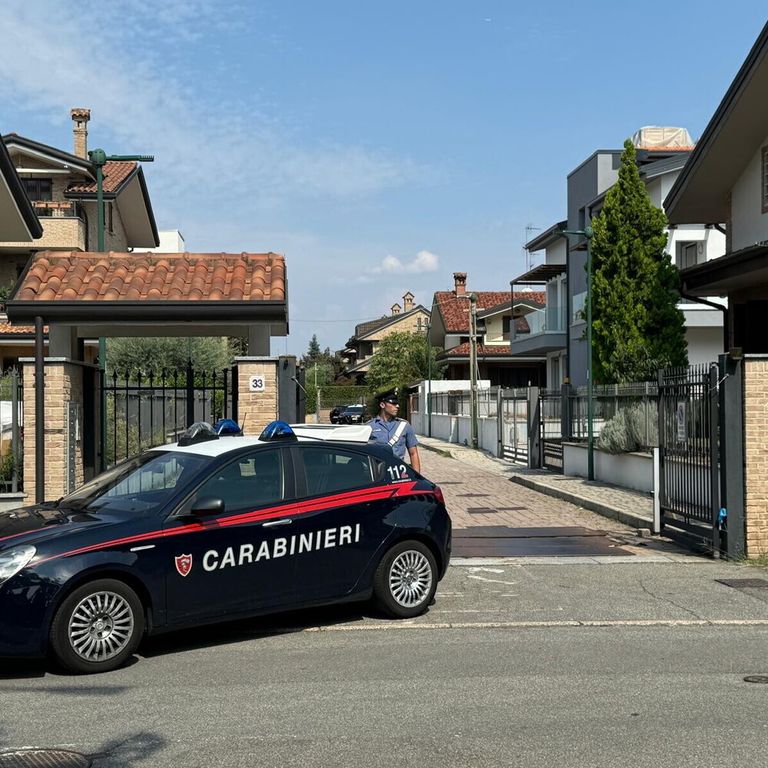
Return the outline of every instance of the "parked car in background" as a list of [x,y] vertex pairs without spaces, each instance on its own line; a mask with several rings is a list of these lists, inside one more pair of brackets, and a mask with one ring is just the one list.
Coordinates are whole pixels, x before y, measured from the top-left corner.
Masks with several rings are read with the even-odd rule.
[[336,424],[339,423],[339,418],[342,412],[349,406],[347,405],[340,405],[331,409],[329,417],[332,424]]
[[338,423],[343,424],[360,424],[367,420],[367,418],[364,405],[348,405],[340,414]]

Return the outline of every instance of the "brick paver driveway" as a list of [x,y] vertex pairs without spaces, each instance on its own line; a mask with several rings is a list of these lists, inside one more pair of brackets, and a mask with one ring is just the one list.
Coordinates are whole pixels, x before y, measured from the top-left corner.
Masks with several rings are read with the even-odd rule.
[[458,556],[580,555],[627,554],[607,537],[608,532],[630,536],[635,535],[633,529],[589,511],[511,482],[506,478],[472,464],[422,449],[421,454],[423,474],[442,488],[454,528],[454,554]]

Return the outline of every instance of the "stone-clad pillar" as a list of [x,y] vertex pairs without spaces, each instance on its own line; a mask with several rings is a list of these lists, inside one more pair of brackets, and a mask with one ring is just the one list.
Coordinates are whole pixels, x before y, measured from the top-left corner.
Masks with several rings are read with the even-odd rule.
[[249,357],[236,358],[235,363],[237,367],[238,407],[238,420],[246,435],[257,436],[268,423],[278,418],[278,383],[277,379],[278,357]]
[[[45,409],[45,500],[56,500],[84,482],[85,478],[83,456],[83,384],[84,364],[73,363],[66,358],[45,358]],[[24,429],[23,456],[23,480],[27,503],[33,503],[36,497],[35,456],[36,445],[35,432],[35,369],[33,357],[20,360],[23,365],[23,425]]]

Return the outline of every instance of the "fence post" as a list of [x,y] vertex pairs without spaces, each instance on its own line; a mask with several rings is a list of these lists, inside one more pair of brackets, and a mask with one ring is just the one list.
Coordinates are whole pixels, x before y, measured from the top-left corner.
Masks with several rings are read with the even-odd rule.
[[532,386],[528,388],[528,468],[541,468],[541,424],[540,401],[540,392],[539,387]]
[[19,398],[19,377],[18,370],[14,367],[12,371],[12,379],[11,383],[12,389],[12,448],[13,460],[12,483],[12,492],[16,493],[18,489],[19,448],[20,437],[18,412]]
[[497,428],[497,449],[496,456],[500,458],[503,456],[503,414],[502,410],[503,408],[502,387],[500,385],[496,391]]
[[572,440],[572,385],[568,382],[564,382],[561,386],[561,437],[563,441]]
[[[728,558],[735,558],[753,554],[746,551],[745,521],[744,434],[744,411],[742,379],[743,375],[743,362],[732,358],[726,354],[719,356],[719,369],[720,381],[719,394],[720,474],[720,497],[721,505],[726,511],[726,539],[725,544]],[[716,460],[712,462],[717,466]],[[714,427],[710,430],[714,433]]]
[[660,447],[652,447],[653,463],[653,523],[652,532],[655,534],[661,534],[661,519],[660,496]]
[[189,427],[194,421],[194,374],[191,359],[188,362],[186,376],[186,426]]

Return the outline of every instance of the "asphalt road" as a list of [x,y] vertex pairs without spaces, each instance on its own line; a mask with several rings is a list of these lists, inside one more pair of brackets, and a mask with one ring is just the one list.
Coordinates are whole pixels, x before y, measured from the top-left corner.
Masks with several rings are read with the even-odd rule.
[[649,562],[560,565],[465,565],[452,567],[429,614],[411,622],[388,622],[357,606],[243,622],[157,638],[144,644],[140,659],[119,671],[92,677],[64,676],[38,665],[5,664],[0,669],[0,750],[58,746],[94,756],[94,766],[475,766],[711,766],[742,763],[761,764],[768,744],[768,684],[745,683],[746,675],[768,675],[768,580],[737,588],[716,580],[767,577],[757,569],[690,559],[686,562]]

